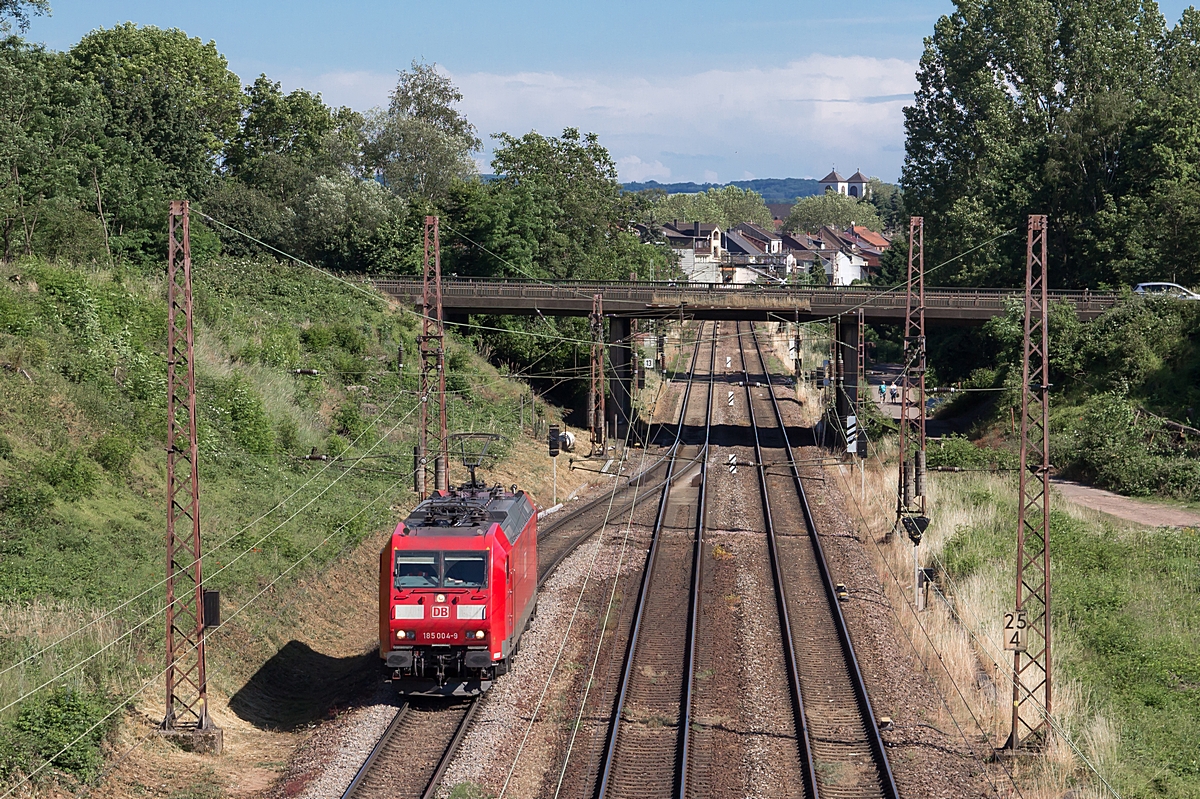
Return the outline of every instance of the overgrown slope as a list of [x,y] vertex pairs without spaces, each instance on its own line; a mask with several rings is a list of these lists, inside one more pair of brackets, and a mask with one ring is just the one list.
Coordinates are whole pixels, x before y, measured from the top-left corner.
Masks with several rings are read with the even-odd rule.
[[[162,667],[166,304],[162,277],[28,261],[0,266],[0,596],[0,777],[10,779],[37,766],[106,715],[122,697],[156,678]],[[411,465],[418,411],[415,345],[417,318],[358,288],[291,264],[223,258],[195,268],[201,493],[206,578],[222,592],[226,615],[236,612],[287,570],[286,582],[302,578],[395,518],[395,510],[413,504]],[[450,429],[517,434],[519,384],[504,379],[451,336],[448,363]],[[82,779],[96,774],[106,722],[55,764]],[[398,346],[410,355],[403,374],[396,373]],[[303,460],[314,449],[329,461]],[[317,376],[295,375],[297,368],[318,370]],[[58,642],[90,621],[86,630]]]

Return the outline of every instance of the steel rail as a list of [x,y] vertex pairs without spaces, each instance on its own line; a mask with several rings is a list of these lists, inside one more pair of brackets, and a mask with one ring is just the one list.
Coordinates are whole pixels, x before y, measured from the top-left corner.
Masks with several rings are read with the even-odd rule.
[[[471,700],[471,704],[443,753],[422,795],[422,799],[432,799],[477,710],[479,702],[478,697]],[[379,756],[404,721],[410,705],[404,701],[349,785],[342,795],[342,799],[352,799],[366,775],[370,772]],[[568,557],[585,541],[606,524],[613,515],[622,515],[637,503],[638,499],[634,498],[578,533],[554,559],[538,578],[539,591],[562,562]],[[658,458],[627,481],[622,493],[643,488],[644,481],[665,464],[669,464],[678,445],[682,426],[681,422],[670,453]],[[545,532],[556,531],[577,521],[579,517],[611,499],[610,495],[603,494],[579,506],[553,523]],[[673,479],[668,476],[645,490],[649,493],[664,487]]]
[[[642,625],[650,581],[652,576],[659,549],[660,535],[669,501],[669,485],[662,492],[646,561],[635,604],[635,613],[619,681],[619,685],[606,745],[602,759],[596,795],[597,799],[604,799],[610,785],[621,721],[621,716],[625,703],[635,662],[638,638]],[[689,380],[685,387],[681,403],[677,437],[672,447],[667,476],[668,483],[673,479],[677,462],[675,457],[681,444],[683,428],[695,378],[695,371],[701,348],[702,336],[698,334],[691,363]],[[698,333],[703,331],[703,322]]]
[[720,322],[714,323],[709,368],[708,395],[706,403],[704,443],[702,453],[697,517],[693,549],[693,564],[691,588],[689,600],[689,616],[686,633],[687,637],[684,668],[685,679],[679,728],[680,742],[680,755],[678,759],[677,799],[686,799],[687,768],[690,751],[691,710],[694,687],[694,673],[696,638],[700,604],[703,556],[703,536],[707,520],[707,472],[709,459],[711,426],[715,383],[716,353]]
[[404,702],[399,707],[393,719],[380,737],[346,789],[342,794],[342,799],[352,799],[361,782],[373,766],[379,755],[401,724],[409,710],[409,702]]
[[422,794],[420,799],[434,799],[445,772],[458,749],[480,705],[480,699],[477,697],[472,699],[467,711],[442,755],[435,770]]
[[[642,497],[636,496],[614,508],[606,516],[584,528],[567,545],[545,568],[538,580],[539,590],[553,574],[556,569],[584,542],[613,519],[622,516],[637,504],[642,501]],[[659,462],[643,471],[638,477],[633,479],[621,493],[639,489],[641,494],[650,494],[664,487],[669,480],[665,477],[648,487],[639,486],[641,478],[660,467],[666,459],[662,458]],[[572,512],[572,517],[561,520],[552,529],[556,530],[577,520],[579,515],[593,509],[598,505],[609,500],[609,495],[603,495],[590,501],[584,506]],[[696,462],[699,458],[684,462],[685,468]],[[673,482],[678,480],[678,475],[669,479]]]
[[[351,782],[341,795],[342,799],[356,799],[365,788],[364,781],[379,761],[381,755],[407,720],[412,706],[406,701],[401,704],[396,714],[376,743],[364,763],[360,766]],[[468,729],[479,707],[479,698],[470,699],[465,712],[443,750],[420,795],[420,799],[434,799],[442,778]]]
[[[882,790],[886,799],[899,799],[899,794],[890,766],[861,671],[828,567],[824,552],[790,442],[787,436],[785,421],[773,389],[768,392],[777,422],[783,434],[783,444],[807,528],[809,539],[816,555],[816,562],[835,623],[858,703],[864,727],[880,773]],[[769,371],[757,336],[752,326],[751,334],[761,367],[770,387]]]
[[[741,360],[749,419],[753,433],[760,498],[764,516],[769,556],[782,635],[784,643],[784,656],[796,723],[797,739],[802,757],[803,779],[807,795],[814,798],[818,796],[811,744],[800,685],[798,659],[795,647],[784,581],[780,561],[767,482],[764,456],[762,450],[741,326],[740,322],[737,327],[739,351]],[[779,429],[786,445],[787,439],[786,428],[781,425]]]

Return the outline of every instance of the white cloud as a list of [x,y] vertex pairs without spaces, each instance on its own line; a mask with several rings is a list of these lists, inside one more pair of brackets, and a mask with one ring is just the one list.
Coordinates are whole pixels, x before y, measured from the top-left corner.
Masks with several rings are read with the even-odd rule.
[[306,81],[297,76],[284,76],[280,81],[284,89],[288,90],[301,86],[310,90],[320,92],[327,103],[337,106],[348,106],[357,110],[363,111],[376,106],[387,106],[388,96],[396,84],[396,76],[364,71],[339,71],[321,74]]
[[674,77],[631,77],[566,76],[550,72],[454,74],[453,78],[464,93],[463,109],[484,133],[505,130],[519,133],[531,129],[554,134],[569,126],[597,132],[617,159],[635,154],[642,162],[660,161],[678,179],[694,179],[714,170],[725,179],[750,174],[781,176],[825,172],[833,161],[849,171],[858,167],[889,177],[897,176],[902,155],[895,147],[904,140],[901,109],[916,88],[915,63],[894,59],[813,55],[776,68],[710,71]]
[[[903,155],[903,108],[916,88],[915,62],[859,56],[813,55],[781,66],[763,69],[714,70],[674,77],[567,76],[551,72],[489,73],[458,73],[451,75],[464,95],[462,109],[485,137],[500,130],[518,134],[534,129],[555,136],[568,126],[596,132],[618,162],[623,180],[670,176],[678,180],[726,180],[747,174],[783,176],[826,173],[832,163],[849,172],[857,168],[887,178],[897,178]],[[396,78],[374,73],[348,72],[323,74],[309,84],[323,92],[328,101],[360,108],[384,104]]]
[[655,179],[665,183],[670,177],[672,171],[658,160],[647,163],[634,154],[617,158],[616,162],[620,179],[624,182],[641,182],[650,179]]

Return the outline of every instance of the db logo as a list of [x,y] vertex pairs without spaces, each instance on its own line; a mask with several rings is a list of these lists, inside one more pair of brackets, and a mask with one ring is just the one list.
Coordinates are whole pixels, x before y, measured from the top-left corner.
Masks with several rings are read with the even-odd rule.
[[449,618],[450,614],[450,607],[445,605],[441,606],[433,606],[431,609],[431,618]]

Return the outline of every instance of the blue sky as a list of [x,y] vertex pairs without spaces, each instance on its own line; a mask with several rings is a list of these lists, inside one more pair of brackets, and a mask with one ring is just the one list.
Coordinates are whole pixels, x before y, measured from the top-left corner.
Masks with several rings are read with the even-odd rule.
[[[834,163],[845,175],[857,169],[895,181],[903,159],[902,107],[912,95],[917,59],[937,17],[952,9],[949,0],[811,2],[704,2],[449,2],[198,0],[184,4],[146,0],[52,0],[53,16],[35,19],[27,38],[65,50],[90,30],[126,21],[180,29],[216,44],[245,83],[264,72],[288,89],[300,87],[322,92],[327,102],[363,110],[384,103],[397,73],[415,58],[437,63],[464,91],[463,110],[485,138],[496,131],[558,133],[565,125],[595,131],[614,156],[624,180],[725,181],[755,177],[822,177]],[[1177,20],[1187,2],[1172,0],[1159,4],[1169,21]],[[478,157],[487,172],[488,151]]]

